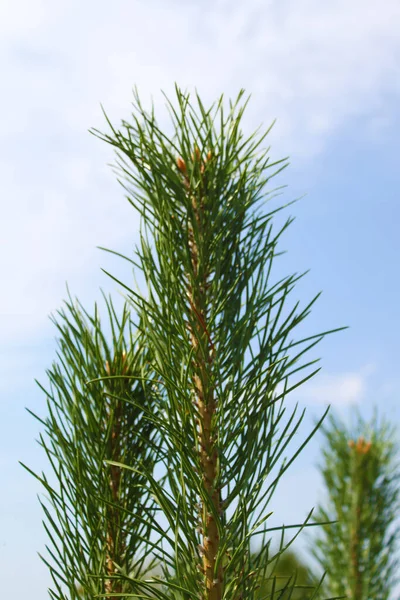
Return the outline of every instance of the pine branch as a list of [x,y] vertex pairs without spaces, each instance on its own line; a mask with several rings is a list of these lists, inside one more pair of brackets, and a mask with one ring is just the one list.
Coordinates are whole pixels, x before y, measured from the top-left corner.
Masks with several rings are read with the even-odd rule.
[[[298,275],[273,281],[272,264],[277,255],[278,240],[292,221],[291,217],[276,233],[272,219],[282,207],[265,210],[266,202],[276,196],[276,190],[266,191],[271,179],[287,166],[286,159],[273,162],[261,145],[267,134],[245,137],[240,128],[245,106],[242,91],[226,112],[223,99],[206,109],[197,94],[194,106],[187,95],[176,87],[176,104],[168,101],[174,132],[170,138],[159,129],[153,109],[146,113],[136,92],[132,123],[123,121],[120,130],[110,124],[111,134],[93,133],[116,148],[117,170],[130,202],[142,217],[140,240],[134,263],[143,271],[147,289],[140,293],[121,281],[134,311],[140,316],[142,332],[151,352],[151,366],[160,381],[157,399],[159,411],[158,430],[164,452],[162,461],[169,486],[162,486],[147,472],[147,486],[169,526],[165,531],[166,548],[160,542],[159,555],[167,560],[174,554],[174,575],[165,569],[163,583],[166,597],[211,600],[255,598],[257,577],[269,565],[252,565],[250,543],[256,534],[267,533],[272,493],[286,468],[282,457],[303,419],[292,414],[285,423],[286,395],[317,372],[313,370],[299,379],[298,374],[316,361],[301,362],[305,354],[329,332],[293,340],[292,336],[308,314],[313,301],[302,310],[286,304]],[[304,444],[286,461],[290,465]],[[271,476],[272,468],[278,468],[278,475]],[[263,502],[267,488],[268,505]]]
[[40,420],[46,430],[39,440],[50,463],[50,476],[33,474],[43,485],[48,495],[48,502],[41,502],[46,516],[45,527],[52,545],[48,547],[50,560],[44,559],[50,570],[55,587],[49,591],[54,600],[90,598],[102,593],[114,600],[123,592],[132,591],[132,585],[121,576],[126,572],[130,574],[141,555],[146,557],[151,551],[147,540],[150,530],[151,518],[145,522],[138,518],[145,505],[150,518],[154,506],[143,485],[145,477],[106,462],[135,463],[151,470],[158,454],[154,427],[144,416],[144,409],[153,410],[152,397],[146,390],[145,359],[140,341],[132,330],[127,305],[118,317],[111,301],[105,298],[108,331],[102,327],[97,305],[93,317],[69,297],[65,310],[58,311],[58,318],[52,318],[59,334],[58,360],[48,372],[50,390],[46,391],[48,416]]
[[328,574],[328,585],[331,593],[347,593],[349,598],[356,600],[388,600],[398,578],[396,572],[399,565],[396,555],[400,531],[396,523],[400,496],[397,458],[398,452],[394,437],[394,429],[384,420],[379,421],[377,413],[369,423],[356,413],[357,423],[349,429],[339,419],[331,417],[329,424],[323,429],[326,441],[321,469],[328,495],[326,505],[319,508],[318,518],[323,520],[334,519],[335,523],[325,527],[317,538],[314,554]]

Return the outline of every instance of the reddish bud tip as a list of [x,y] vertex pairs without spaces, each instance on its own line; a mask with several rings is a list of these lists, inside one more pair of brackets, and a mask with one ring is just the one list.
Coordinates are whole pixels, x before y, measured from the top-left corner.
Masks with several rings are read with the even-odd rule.
[[176,162],[178,168],[182,173],[186,175],[187,173],[187,169],[185,161],[181,157],[177,157]]

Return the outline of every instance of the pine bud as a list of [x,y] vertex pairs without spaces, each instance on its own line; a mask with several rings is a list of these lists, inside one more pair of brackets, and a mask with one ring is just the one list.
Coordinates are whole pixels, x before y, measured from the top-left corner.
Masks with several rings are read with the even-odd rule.
[[197,145],[196,144],[194,151],[194,153],[192,153],[192,161],[194,162],[196,161],[200,161],[200,156],[201,158],[200,151]]
[[185,176],[187,173],[187,169],[185,161],[181,157],[177,157],[176,162],[178,168]]

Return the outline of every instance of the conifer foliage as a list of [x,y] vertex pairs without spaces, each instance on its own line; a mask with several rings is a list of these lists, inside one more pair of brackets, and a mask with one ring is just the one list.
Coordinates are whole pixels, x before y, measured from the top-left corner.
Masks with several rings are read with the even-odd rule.
[[[49,372],[52,389],[47,393],[49,417],[43,421],[46,436],[40,438],[52,465],[59,486],[51,486],[44,474],[39,478],[50,494],[51,512],[45,506],[46,528],[54,546],[48,563],[55,582],[52,599],[122,597],[192,600],[252,600],[260,597],[260,586],[267,583],[265,599],[291,598],[296,579],[276,579],[271,568],[290,542],[283,544],[284,533],[303,530],[311,521],[283,528],[279,550],[272,552],[271,541],[278,528],[270,525],[269,516],[280,508],[274,504],[273,494],[282,477],[320,424],[301,443],[294,439],[305,413],[286,406],[288,394],[320,370],[308,353],[331,330],[301,338],[298,331],[316,299],[303,307],[290,299],[301,274],[277,277],[272,265],[280,253],[277,243],[293,219],[289,217],[278,227],[274,218],[286,206],[270,204],[279,189],[269,189],[271,180],[287,166],[287,159],[272,161],[263,144],[270,130],[245,137],[241,127],[245,109],[243,92],[227,106],[223,98],[207,109],[196,93],[194,101],[177,87],[175,102],[167,101],[172,121],[172,134],[168,137],[159,127],[154,110],[145,111],[136,92],[132,119],[117,129],[109,122],[109,133],[92,132],[116,149],[117,171],[134,209],[141,215],[140,239],[134,259],[127,257],[146,282],[143,290],[136,289],[131,282],[118,282],[126,291],[128,305],[120,322],[109,304],[113,343],[109,346],[97,315],[86,322],[78,310],[68,303],[69,316],[62,314],[60,363]],[[307,591],[309,599],[319,597],[317,584]],[[156,564],[156,569],[146,576],[146,569]],[[254,543],[263,549],[254,556]]]
[[318,517],[323,520],[336,519],[335,523],[320,529],[314,553],[322,567],[327,573],[327,584],[331,594],[346,594],[350,600],[387,600],[393,591],[395,583],[399,581],[398,572],[400,565],[396,555],[399,538],[398,516],[400,507],[398,449],[395,439],[395,431],[387,421],[378,419],[377,412],[370,423],[358,414],[355,426],[349,428],[337,418],[331,417],[328,425],[323,427],[325,442],[321,471],[326,489],[327,501],[319,508]]
[[276,564],[271,564],[270,567],[269,577],[261,584],[258,594],[259,599],[271,597],[271,592],[274,579],[274,575],[282,588],[290,582],[296,581],[296,587],[294,590],[290,584],[281,597],[281,600],[308,600],[312,595],[312,591],[318,587],[319,580],[312,574],[309,568],[303,561],[298,553],[294,553],[292,549],[288,549],[278,557]]
[[[272,178],[286,167],[287,160],[272,161],[262,145],[269,131],[245,137],[240,127],[244,111],[243,92],[227,111],[223,99],[207,109],[197,94],[193,105],[188,95],[177,89],[177,103],[168,102],[174,132],[168,138],[159,127],[153,111],[145,112],[136,93],[133,117],[118,130],[109,122],[110,134],[94,133],[117,149],[119,178],[128,193],[128,199],[143,218],[136,263],[146,280],[147,288],[144,293],[123,282],[134,313],[140,317],[140,331],[149,346],[160,384],[157,400],[159,412],[156,422],[165,452],[166,488],[148,473],[148,485],[170,527],[159,544],[159,559],[176,574],[172,583],[165,574],[165,594],[194,600],[254,599],[259,579],[273,557],[268,555],[268,517],[271,512],[271,496],[279,480],[303,445],[285,462],[282,458],[302,419],[295,411],[286,416],[285,400],[289,392],[316,373],[313,360],[301,362],[307,353],[327,332],[301,339],[291,339],[316,299],[303,308],[287,304],[288,296],[302,275],[286,276],[273,282],[272,266],[280,236],[293,220],[289,217],[280,229],[273,228],[273,215],[284,207],[266,210],[274,191],[265,191]],[[264,541],[265,552],[254,558],[249,548],[254,537]],[[169,548],[161,549],[164,540],[174,549],[173,560]],[[280,597],[276,587],[271,597]],[[138,590],[144,587],[138,579]]]
[[130,325],[128,306],[123,307],[122,315],[118,316],[110,299],[105,298],[106,322],[101,322],[98,306],[91,316],[79,302],[69,297],[64,308],[52,319],[58,330],[58,358],[47,372],[49,384],[46,390],[48,416],[44,419],[37,417],[45,429],[39,439],[49,461],[48,474],[35,475],[43,485],[48,499],[41,501],[45,516],[44,525],[49,537],[48,556],[42,557],[50,570],[54,586],[49,591],[52,600],[92,598],[102,593],[113,599],[131,587],[120,577],[119,572],[145,573],[143,560],[139,560],[150,533],[150,525],[142,516],[154,509],[145,489],[143,475],[106,463],[112,460],[151,468],[157,455],[154,429],[142,413],[145,403],[151,402],[151,394],[145,394],[145,363],[143,349]]

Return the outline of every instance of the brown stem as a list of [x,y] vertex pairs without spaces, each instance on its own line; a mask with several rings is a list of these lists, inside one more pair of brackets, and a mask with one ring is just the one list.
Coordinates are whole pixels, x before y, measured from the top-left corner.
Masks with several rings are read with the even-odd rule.
[[362,600],[362,574],[360,568],[360,549],[359,545],[360,541],[359,537],[360,523],[360,518],[361,508],[358,502],[356,509],[356,521],[355,526],[352,532],[351,543],[351,561],[352,565],[353,585],[353,600]]
[[[214,417],[216,408],[211,372],[215,349],[207,323],[207,307],[208,303],[207,292],[209,285],[207,269],[203,264],[199,271],[199,250],[192,227],[189,227],[188,240],[191,258],[191,272],[188,276],[187,294],[193,327],[189,325],[191,343],[193,348],[193,381],[195,400],[198,410],[198,449],[200,468],[205,488],[211,500],[215,514],[220,515],[222,510],[220,490],[218,486],[218,450],[216,444],[218,433]],[[218,525],[210,507],[203,501],[201,505],[200,517],[202,524],[202,570],[205,580],[205,600],[221,600],[223,592],[223,571],[221,563],[216,571],[216,563],[220,545]],[[195,216],[198,236],[201,237],[204,220],[204,201],[200,199],[200,207],[193,193],[191,200]],[[177,159],[178,168],[184,176],[185,187],[190,193],[190,189],[186,166],[182,159]],[[195,150],[196,160],[199,160],[199,153]]]
[[[118,507],[120,499],[120,490],[121,468],[115,465],[110,465],[110,478],[109,483],[112,501],[116,506],[107,506],[106,511],[106,562],[105,567],[107,578],[105,582],[105,592],[111,600],[118,600],[118,596],[113,595],[122,593],[122,581],[113,578],[117,573],[115,563],[120,563],[126,548],[126,543],[125,536],[122,532],[121,513]],[[111,398],[107,413],[107,421],[112,418],[112,426],[110,434],[109,447],[109,460],[121,462],[121,429],[123,418],[123,407],[121,401]],[[106,362],[106,370],[108,375],[117,374]],[[122,369],[122,374],[127,373],[125,364]],[[127,360],[124,352],[122,358],[123,363]],[[114,411],[111,404],[115,402]],[[114,364],[116,363],[118,357],[115,357]]]
[[351,548],[351,563],[353,587],[353,600],[363,600],[363,572],[361,566],[361,521],[363,506],[363,475],[371,448],[371,442],[367,442],[362,435],[355,443],[352,439],[347,443],[352,450],[355,462],[355,480],[352,485],[358,486],[355,511],[354,527],[352,531],[350,544]]

